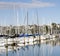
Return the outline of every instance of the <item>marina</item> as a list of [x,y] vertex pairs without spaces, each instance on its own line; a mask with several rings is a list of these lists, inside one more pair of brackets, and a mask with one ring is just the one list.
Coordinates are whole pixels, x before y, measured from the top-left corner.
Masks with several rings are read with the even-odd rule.
[[[44,42],[45,41],[49,41],[47,40],[52,41],[59,39],[60,39],[59,37],[57,38],[53,37],[49,35],[50,36],[47,35],[45,36],[35,36],[35,39],[33,35],[33,38],[32,36],[26,37],[22,37],[18,38],[20,37],[11,38],[7,38],[7,39],[3,37],[4,38],[0,38],[0,46],[10,46],[15,45],[13,46],[17,45],[15,46],[21,46],[32,45]],[[48,37],[48,38],[47,39],[47,37]],[[3,44],[2,45],[2,43],[3,43]]]
[[52,1],[53,0],[49,1],[45,0],[46,1],[42,0],[41,1],[39,0],[12,0],[14,1],[10,0],[2,0],[4,1],[0,1],[0,56],[60,56],[60,10],[59,3],[60,5],[59,1],[54,0]]
[[[44,42],[41,42],[37,44],[32,44],[31,46],[30,44],[26,45],[24,44],[20,46],[8,46],[8,47],[5,47],[4,46],[2,47],[2,46],[0,46],[0,54],[1,56],[9,56],[12,55],[12,56],[15,56],[16,55],[16,56],[28,56],[28,55],[31,55],[31,56],[37,56],[38,55],[38,56],[42,56],[43,55],[43,56],[56,56],[57,54],[59,56],[60,54],[58,51],[60,51],[59,45],[60,46],[60,40],[57,39],[58,40],[52,41],[52,40],[44,40]],[[57,52],[55,53],[55,52]],[[9,54],[11,54],[9,55]],[[58,48],[57,48],[58,47]]]

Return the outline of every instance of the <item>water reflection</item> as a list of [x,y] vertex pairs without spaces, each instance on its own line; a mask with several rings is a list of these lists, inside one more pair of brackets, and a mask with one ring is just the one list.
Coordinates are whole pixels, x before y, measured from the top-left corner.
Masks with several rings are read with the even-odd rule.
[[[29,47],[29,45],[21,47],[12,46],[10,47],[3,47],[5,48],[1,47],[0,48],[0,56],[60,56],[60,52],[59,54],[60,50],[60,40],[56,41],[58,40],[53,40],[55,41],[46,41],[43,43],[38,44],[34,45],[30,45]],[[4,50],[4,51],[3,52],[3,50]]]

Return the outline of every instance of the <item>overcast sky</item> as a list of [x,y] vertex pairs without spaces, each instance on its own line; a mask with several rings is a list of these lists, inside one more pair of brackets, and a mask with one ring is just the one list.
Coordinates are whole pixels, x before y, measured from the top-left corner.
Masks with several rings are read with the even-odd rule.
[[[28,13],[28,24],[37,24],[37,17],[38,15],[39,25],[48,24],[53,23],[51,22],[60,23],[60,0],[12,0],[14,1],[10,0],[11,1],[7,0],[0,0],[0,25],[24,25],[22,24],[26,25],[27,23],[27,11]],[[17,19],[18,19],[18,20],[17,21]]]

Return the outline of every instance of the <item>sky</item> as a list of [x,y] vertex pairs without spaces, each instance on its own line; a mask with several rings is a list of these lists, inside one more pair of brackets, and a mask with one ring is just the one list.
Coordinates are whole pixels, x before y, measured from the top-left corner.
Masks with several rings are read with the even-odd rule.
[[[60,22],[60,0],[0,0],[0,25],[27,25],[27,18],[28,18],[28,23],[29,25],[34,24],[40,23],[38,24],[40,25],[47,24],[51,24],[52,22],[57,23],[59,24]],[[28,13],[28,17],[27,17],[27,13]],[[38,17],[38,21],[37,23],[37,19]]]

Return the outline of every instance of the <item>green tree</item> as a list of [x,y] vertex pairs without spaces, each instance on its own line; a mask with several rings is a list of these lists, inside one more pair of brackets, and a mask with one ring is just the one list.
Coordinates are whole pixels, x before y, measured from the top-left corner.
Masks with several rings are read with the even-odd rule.
[[50,24],[52,25],[52,29],[57,29],[57,24],[55,23]]
[[14,35],[15,33],[15,29],[13,27],[11,30],[11,34]]
[[31,29],[31,33],[34,34],[34,29]]
[[48,32],[48,26],[46,24],[45,28],[46,30],[46,35]]
[[9,30],[6,30],[6,34],[9,34]]

